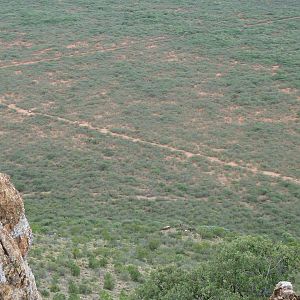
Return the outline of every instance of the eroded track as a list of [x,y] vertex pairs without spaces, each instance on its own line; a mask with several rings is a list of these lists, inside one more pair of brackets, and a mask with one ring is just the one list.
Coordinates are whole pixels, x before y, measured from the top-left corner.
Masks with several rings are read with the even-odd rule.
[[132,142],[150,146],[167,150],[171,152],[178,153],[183,155],[187,158],[200,157],[205,159],[212,163],[218,164],[224,166],[228,166],[233,168],[237,168],[254,174],[258,174],[291,182],[295,183],[300,185],[300,180],[292,177],[286,176],[282,174],[273,171],[261,170],[254,166],[248,166],[241,165],[236,162],[232,161],[226,161],[222,160],[217,157],[213,156],[209,156],[205,154],[200,152],[196,153],[177,148],[172,146],[142,139],[123,134],[113,132],[106,128],[102,128],[94,126],[88,122],[84,121],[74,121],[66,118],[44,113],[34,111],[27,110],[19,107],[14,104],[9,104],[5,103],[4,99],[0,99],[0,104],[4,105],[9,109],[28,117],[33,116],[43,116],[51,119],[57,121],[65,123],[72,126],[79,127],[83,127],[95,131],[99,132],[104,135],[112,136],[112,137]]
[[74,52],[64,54],[58,53],[57,56],[48,57],[40,58],[24,61],[12,61],[6,64],[0,65],[0,69],[4,69],[12,67],[21,66],[32,65],[45,62],[58,61],[63,60],[61,59],[76,57],[81,57],[91,55],[98,53],[114,52],[114,51],[126,49],[134,45],[138,45],[150,43],[153,45],[159,42],[168,41],[166,40],[169,40],[164,37],[159,37],[155,38],[138,41],[133,41],[129,43],[124,42],[119,45],[117,45],[112,47],[102,48],[104,47],[92,49],[85,51],[72,51]]

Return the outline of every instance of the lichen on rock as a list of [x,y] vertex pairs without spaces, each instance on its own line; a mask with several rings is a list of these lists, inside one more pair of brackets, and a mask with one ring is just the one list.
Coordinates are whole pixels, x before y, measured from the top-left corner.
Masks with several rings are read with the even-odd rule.
[[28,265],[26,258],[28,251],[32,241],[32,232],[26,217],[23,201],[20,194],[11,183],[8,176],[0,173],[0,300],[40,300],[41,298],[37,290],[34,277]]

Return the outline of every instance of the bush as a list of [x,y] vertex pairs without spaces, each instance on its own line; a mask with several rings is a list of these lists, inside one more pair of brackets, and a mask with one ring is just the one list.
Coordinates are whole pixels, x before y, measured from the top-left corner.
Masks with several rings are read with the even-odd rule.
[[69,268],[71,272],[72,276],[74,276],[78,277],[80,274],[80,269],[78,265],[74,262],[69,262]]
[[299,266],[299,261],[300,257],[299,252],[300,247],[295,243],[288,245],[276,242],[260,237],[240,237],[230,242],[225,242],[220,245],[219,253],[209,262],[201,265],[196,269],[189,271],[183,270],[176,266],[160,269],[152,273],[149,279],[136,290],[131,299],[138,300],[171,300],[175,299],[186,300],[202,299],[209,300],[221,300],[228,299],[232,300],[245,299],[251,300],[266,299],[267,296],[271,295],[274,284],[283,279],[289,280],[293,274],[293,270],[297,270]]
[[201,236],[204,239],[211,239],[221,237],[223,237],[229,234],[230,234],[227,230],[221,227],[213,226],[200,226],[197,231]]
[[60,291],[60,289],[58,285],[56,284],[52,284],[50,287],[50,291],[53,293]]
[[158,248],[160,245],[160,240],[156,238],[151,238],[148,242],[148,246],[151,251],[153,251],[157,249],[158,249]]
[[83,282],[78,286],[79,292],[80,294],[84,294],[85,295],[90,294],[92,293],[92,289],[91,288],[87,282]]
[[108,262],[107,258],[101,258],[99,261],[99,266],[102,267],[106,267],[108,263]]
[[49,297],[50,295],[49,291],[46,289],[45,289],[41,291],[41,295],[44,297]]
[[70,294],[68,298],[68,300],[80,300],[80,296],[76,294]]
[[99,300],[113,300],[112,296],[107,292],[108,291],[103,290],[100,292],[100,296]]
[[223,290],[218,290],[212,286],[204,269],[195,270],[191,273],[174,266],[156,270],[144,284],[137,289],[130,299],[133,300],[172,300],[176,299],[185,300],[203,299],[208,300],[241,300],[239,296]]
[[66,300],[66,298],[64,294],[55,294],[53,298],[53,300]]
[[149,256],[149,250],[146,248],[141,246],[137,246],[136,249],[136,258],[138,258],[138,259],[143,261],[147,260],[147,259]]
[[115,281],[113,277],[110,273],[106,273],[104,277],[104,283],[103,288],[109,290],[113,290],[115,286]]
[[241,237],[229,243],[225,244],[219,254],[216,258],[214,264],[214,279],[217,286],[221,288],[225,286],[229,291],[237,293],[243,296],[250,295],[254,297],[266,297],[271,294],[275,283],[279,282],[282,278],[289,279],[299,263],[299,252],[293,247],[267,239],[260,237],[251,237]]
[[100,266],[100,262],[94,257],[89,257],[88,264],[89,264],[89,268],[94,269],[98,268]]
[[79,290],[77,284],[72,281],[69,281],[69,285],[68,289],[70,294],[78,294],[79,292]]
[[121,290],[119,297],[119,300],[129,300],[129,296],[127,294],[124,290]]
[[72,252],[74,260],[75,259],[82,257],[82,253],[79,248],[74,248]]
[[142,275],[136,266],[132,265],[131,265],[127,267],[127,269],[130,275],[131,280],[136,281],[134,282],[138,282],[142,281]]
[[185,287],[189,284],[188,282],[187,273],[179,268],[172,266],[174,267],[169,267],[158,270],[151,275],[149,280],[139,288],[137,289],[136,293],[132,299],[147,299],[164,300],[179,299],[183,300],[190,299],[194,299],[192,290]]

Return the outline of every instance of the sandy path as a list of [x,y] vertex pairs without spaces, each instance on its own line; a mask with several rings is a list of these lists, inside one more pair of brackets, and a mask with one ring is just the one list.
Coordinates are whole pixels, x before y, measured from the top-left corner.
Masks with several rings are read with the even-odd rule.
[[285,181],[289,181],[300,185],[300,180],[292,177],[286,176],[276,172],[268,171],[259,169],[254,166],[244,166],[237,163],[233,161],[228,162],[222,160],[217,157],[211,156],[206,155],[202,153],[195,153],[191,152],[168,145],[162,144],[155,142],[148,141],[140,138],[128,136],[128,135],[113,132],[106,128],[102,128],[96,127],[92,125],[88,122],[82,121],[73,121],[69,119],[53,115],[43,113],[35,112],[17,107],[15,104],[6,104],[2,98],[0,98],[0,103],[10,109],[20,114],[27,116],[31,116],[38,115],[42,116],[74,126],[87,128],[101,133],[102,134],[129,141],[135,143],[152,146],[158,148],[165,149],[172,152],[177,153],[183,154],[186,158],[201,157],[213,163],[218,164],[224,166],[229,166],[234,168],[238,168],[254,174],[258,174],[263,175],[274,178],[278,178]]
[[292,17],[288,17],[280,18],[272,20],[268,20],[262,21],[256,23],[250,24],[246,24],[243,26],[249,27],[253,27],[261,25],[271,24],[275,22],[278,22],[288,20],[299,19],[300,17],[300,16],[296,16]]
[[65,58],[74,57],[81,57],[91,55],[96,53],[100,53],[111,52],[119,50],[126,49],[133,45],[138,45],[148,43],[155,44],[159,42],[163,42],[168,40],[164,37],[158,37],[156,38],[155,38],[139,41],[132,42],[128,44],[107,48],[95,49],[88,51],[82,52],[68,53],[70,54],[61,55],[53,57],[49,57],[32,60],[26,61],[13,61],[5,65],[0,65],[0,69],[8,68],[17,66],[21,66],[32,65],[44,62],[53,61],[57,61],[61,60]]

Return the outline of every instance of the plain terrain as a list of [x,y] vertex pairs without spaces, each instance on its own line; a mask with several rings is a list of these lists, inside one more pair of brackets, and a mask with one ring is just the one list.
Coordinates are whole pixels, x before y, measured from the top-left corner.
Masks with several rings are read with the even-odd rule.
[[238,234],[264,234],[276,239],[300,238],[300,73],[299,68],[300,2],[296,0],[276,1],[210,1],[174,0],[146,1],[55,0],[51,1],[12,1],[1,3],[0,40],[0,170],[11,175],[13,181],[24,196],[27,214],[36,236],[30,259],[40,288],[46,298],[64,299],[61,294],[80,294],[83,299],[105,299],[102,282],[115,282],[108,293],[115,299],[140,283],[151,269],[171,263],[188,267],[212,255],[217,244]]

